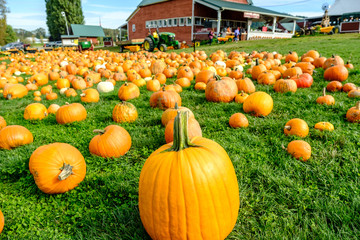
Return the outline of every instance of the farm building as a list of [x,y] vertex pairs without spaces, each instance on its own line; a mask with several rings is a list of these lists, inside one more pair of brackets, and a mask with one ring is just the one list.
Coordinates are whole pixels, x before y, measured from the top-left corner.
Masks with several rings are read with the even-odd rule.
[[[285,19],[293,23],[294,29],[296,21],[301,18],[286,14],[254,6],[251,0],[143,0],[132,14],[127,18],[127,24],[121,25],[120,30],[127,27],[128,39],[135,39],[144,38],[150,31],[153,32],[157,26],[160,32],[172,32],[176,34],[176,39],[180,41],[185,41],[189,43],[193,40],[200,40],[207,39],[209,31],[212,29],[217,33],[221,33],[224,28],[230,27],[233,32],[238,27],[242,27],[247,33],[247,39],[274,38],[291,38],[294,32],[285,33],[283,28],[277,28],[278,22]],[[252,28],[253,22],[262,22],[268,26],[276,26],[267,31]]]
[[71,28],[70,35],[61,35],[61,40],[62,38],[63,45],[67,46],[76,45],[78,44],[78,39],[81,38],[85,38],[93,44],[96,45],[98,44],[98,37],[105,37],[105,35],[102,27],[101,26],[87,25],[75,24],[71,24]]

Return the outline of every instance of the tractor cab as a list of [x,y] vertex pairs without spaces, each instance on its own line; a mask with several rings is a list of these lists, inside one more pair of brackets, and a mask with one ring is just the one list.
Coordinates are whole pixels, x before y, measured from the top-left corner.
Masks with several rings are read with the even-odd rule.
[[93,50],[94,48],[94,47],[91,41],[89,41],[85,38],[79,38],[78,43],[78,49],[80,52],[84,50]]

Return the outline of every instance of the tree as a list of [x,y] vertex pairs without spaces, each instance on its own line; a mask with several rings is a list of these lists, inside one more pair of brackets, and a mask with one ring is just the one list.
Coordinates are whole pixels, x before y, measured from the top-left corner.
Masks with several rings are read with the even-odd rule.
[[4,45],[5,44],[6,32],[7,28],[6,19],[6,13],[10,12],[9,11],[9,10],[6,6],[6,0],[0,0],[0,45]]
[[7,25],[6,30],[5,43],[15,42],[17,39],[16,33],[14,31],[12,27],[13,26]]
[[61,35],[67,34],[65,18],[61,13],[65,11],[68,27],[70,27],[70,24],[84,24],[84,18],[81,4],[81,0],[45,0],[46,5],[47,23],[48,28],[52,39],[56,40],[60,40]]
[[32,31],[36,38],[40,39],[44,37],[45,37],[46,33],[46,30],[45,29],[40,27],[40,28],[35,29],[37,30]]

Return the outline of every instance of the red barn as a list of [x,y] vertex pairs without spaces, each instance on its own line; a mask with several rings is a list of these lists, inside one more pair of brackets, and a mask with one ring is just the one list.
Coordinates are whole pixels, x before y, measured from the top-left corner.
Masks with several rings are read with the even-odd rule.
[[[269,37],[275,38],[277,21],[284,19],[290,19],[295,21],[300,18],[266,9],[254,6],[251,0],[143,0],[132,14],[127,18],[127,24],[122,26],[127,27],[128,39],[141,39],[148,35],[149,30],[154,31],[157,26],[160,32],[172,32],[176,34],[176,39],[180,41],[186,41],[189,45],[193,39],[201,40],[202,39],[207,39],[208,33],[212,28],[216,32],[220,32],[226,27],[230,27],[233,32],[237,26],[246,29],[248,33],[251,29],[252,21],[263,21],[268,24],[276,26],[271,30],[273,34]],[[250,40],[252,35],[248,34]]]

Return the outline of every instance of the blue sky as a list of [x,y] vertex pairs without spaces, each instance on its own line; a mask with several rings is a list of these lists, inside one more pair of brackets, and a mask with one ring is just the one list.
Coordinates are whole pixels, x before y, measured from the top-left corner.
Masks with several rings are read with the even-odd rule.
[[[83,11],[85,18],[85,23],[89,25],[99,25],[99,19],[100,17],[102,26],[106,28],[116,28],[125,22],[127,17],[133,12],[141,0],[105,0],[101,1],[97,0],[82,0]],[[7,5],[10,9],[10,12],[7,17],[8,24],[16,28],[21,28],[32,31],[41,26],[47,30],[46,20],[45,5],[45,0],[7,0]],[[324,2],[328,2],[329,4],[333,4],[335,0],[275,0],[271,1],[267,0],[253,0],[255,6],[263,7],[277,11],[296,15],[313,16],[317,16],[322,15],[321,7]]]

